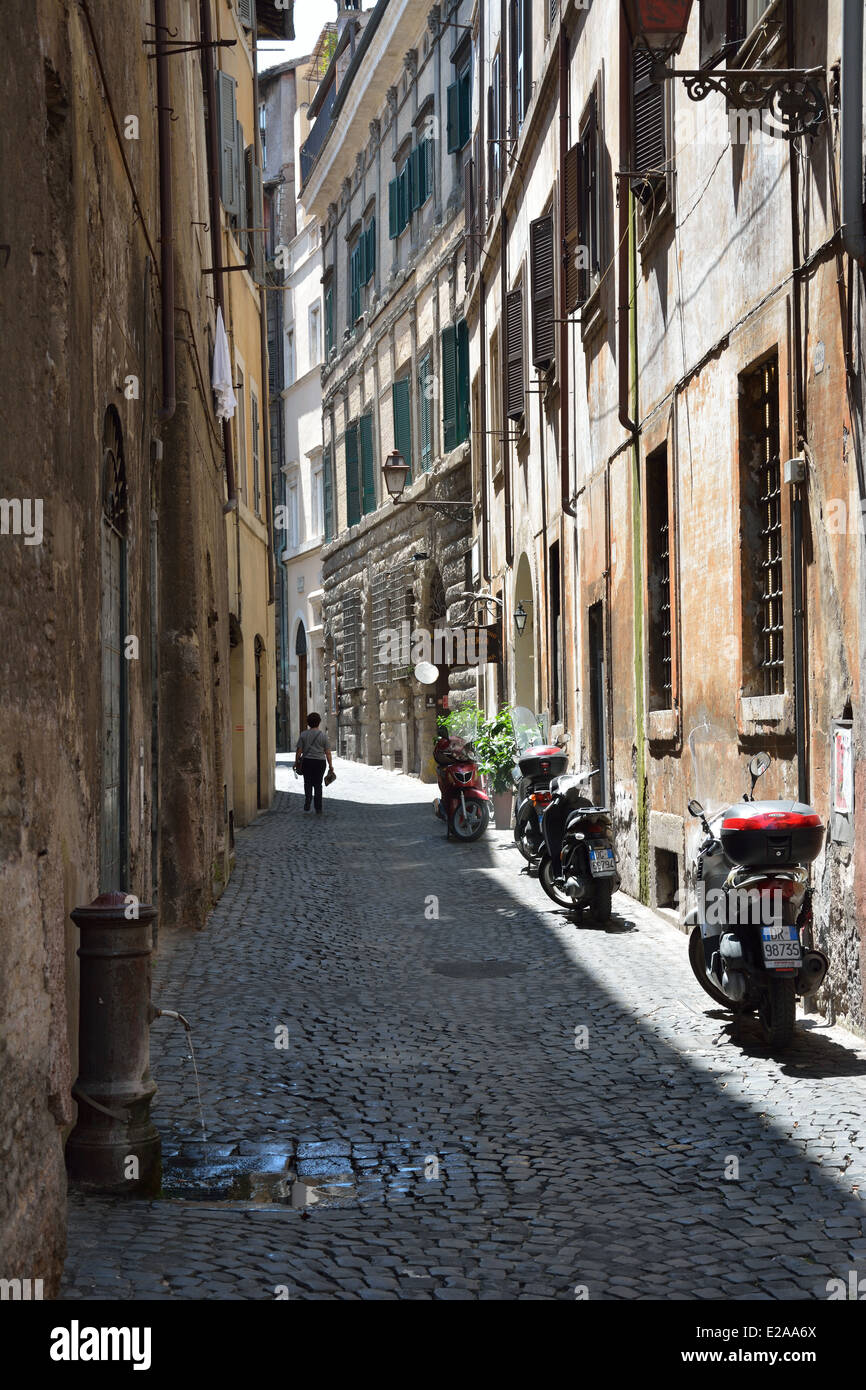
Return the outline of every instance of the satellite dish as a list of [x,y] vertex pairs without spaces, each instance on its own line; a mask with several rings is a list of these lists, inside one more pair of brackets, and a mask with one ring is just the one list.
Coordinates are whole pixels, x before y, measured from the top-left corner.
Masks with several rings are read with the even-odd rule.
[[414,674],[419,683],[423,685],[434,685],[437,681],[439,677],[439,671],[438,667],[431,663],[426,661],[421,661],[414,667]]

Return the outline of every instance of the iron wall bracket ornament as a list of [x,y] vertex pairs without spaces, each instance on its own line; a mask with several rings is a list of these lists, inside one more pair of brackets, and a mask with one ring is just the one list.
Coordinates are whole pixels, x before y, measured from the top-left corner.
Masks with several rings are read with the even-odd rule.
[[746,112],[760,109],[768,112],[768,125],[785,138],[794,138],[800,135],[814,135],[827,117],[827,101],[822,88],[825,71],[819,67],[808,69],[718,69],[680,70],[665,67],[663,63],[654,63],[652,70],[653,80],[659,82],[676,78],[682,79],[688,96],[694,101],[702,101],[712,93],[720,93],[735,110]]
[[461,522],[469,522],[473,519],[474,509],[472,503],[441,501],[417,501],[415,505],[422,510],[432,510],[440,513],[445,516]]

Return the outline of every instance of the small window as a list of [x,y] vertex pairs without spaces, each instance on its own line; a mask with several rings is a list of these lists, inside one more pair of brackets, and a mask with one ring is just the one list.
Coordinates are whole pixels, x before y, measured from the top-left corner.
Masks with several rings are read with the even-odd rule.
[[260,430],[259,401],[254,388],[251,392],[251,431],[253,475],[253,495],[254,511],[257,516],[261,516],[261,484],[260,461]]
[[648,685],[649,710],[668,710],[673,708],[671,572],[671,547],[668,481],[667,445],[663,445],[648,456],[646,462],[645,496],[646,500]]
[[323,482],[323,466],[321,465],[312,472],[312,534],[316,537],[322,537],[324,530],[324,505]]
[[741,519],[741,583],[743,598],[743,690],[747,695],[777,695],[785,692],[785,612],[778,370],[776,355],[740,376],[739,435]]
[[321,361],[321,303],[317,301],[309,307],[309,339],[310,367],[314,366]]

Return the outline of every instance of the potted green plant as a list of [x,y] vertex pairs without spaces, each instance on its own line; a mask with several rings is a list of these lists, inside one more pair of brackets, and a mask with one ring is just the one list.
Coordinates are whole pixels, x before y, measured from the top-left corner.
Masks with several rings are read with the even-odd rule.
[[512,720],[512,707],[505,703],[497,714],[484,721],[475,740],[480,769],[487,779],[489,791],[493,801],[496,829],[510,829],[513,808],[514,786],[511,772],[516,760],[515,735]]

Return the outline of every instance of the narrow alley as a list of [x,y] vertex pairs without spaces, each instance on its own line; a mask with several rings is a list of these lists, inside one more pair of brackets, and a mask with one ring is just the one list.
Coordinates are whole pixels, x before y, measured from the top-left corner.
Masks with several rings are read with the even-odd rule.
[[685,936],[659,916],[620,894],[608,929],[575,928],[526,874],[508,831],[467,846],[449,842],[430,812],[431,789],[395,773],[341,761],[321,819],[301,815],[300,784],[283,758],[272,810],[238,836],[236,869],[203,934],[169,935],[154,968],[153,1001],[191,1019],[209,1153],[205,1159],[194,1076],[182,1028],[163,1018],[152,1028],[152,1066],[159,1089],[153,1113],[163,1138],[164,1196],[154,1201],[70,1194],[69,1249],[61,1298],[313,1299],[827,1299],[829,1283],[866,1260],[866,1133],[862,1124],[866,1045],[814,1015],[798,1018],[798,1041],[780,1061],[767,1055],[754,1020],[733,1041],[727,1019],[699,990],[688,967]]

